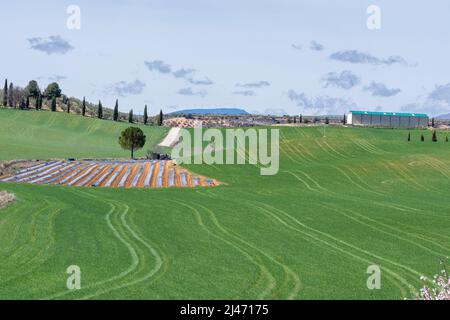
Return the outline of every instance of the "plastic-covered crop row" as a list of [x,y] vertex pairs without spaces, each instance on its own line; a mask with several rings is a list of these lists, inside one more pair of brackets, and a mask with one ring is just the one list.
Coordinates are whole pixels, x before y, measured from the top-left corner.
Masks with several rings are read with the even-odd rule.
[[168,160],[150,161],[91,161],[78,161],[74,162],[58,161],[50,161],[32,166],[21,170],[10,176],[0,179],[0,182],[11,182],[37,184],[50,184],[74,186],[97,187],[128,188],[182,187],[211,186],[218,185],[215,180],[200,176],[196,176],[184,169],[178,167]]

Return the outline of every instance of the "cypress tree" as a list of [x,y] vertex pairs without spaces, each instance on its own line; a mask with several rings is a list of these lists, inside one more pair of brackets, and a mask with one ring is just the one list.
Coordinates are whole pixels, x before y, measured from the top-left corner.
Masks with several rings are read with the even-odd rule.
[[116,101],[113,114],[113,119],[114,121],[118,121],[119,116],[118,105],[118,99],[116,99]]
[[448,142],[449,141],[448,136],[446,136],[446,140],[444,141]]
[[67,99],[67,113],[70,113],[70,108],[71,106],[70,99]]
[[13,107],[15,107],[15,103],[13,99],[13,92],[14,86],[13,88],[13,83],[10,83],[8,91],[8,106],[12,108]]
[[159,114],[158,121],[158,126],[162,126],[163,122],[163,113],[161,109]]
[[146,104],[144,108],[144,113],[143,117],[144,125],[147,125],[148,121],[147,106]]
[[431,125],[434,129],[435,126],[435,120],[436,119],[432,118]]
[[55,95],[52,99],[51,104],[51,110],[52,112],[56,112],[57,103],[56,102],[56,98]]
[[8,83],[6,78],[5,81],[3,92],[3,106],[6,107],[8,103]]
[[302,123],[303,122],[303,118],[302,114],[300,114],[299,121],[299,123]]
[[30,104],[29,97],[30,96],[27,96],[25,105],[26,109],[29,109]]
[[35,110],[39,110],[39,103],[40,95],[38,95],[35,99]]
[[98,110],[97,115],[99,119],[103,119],[103,111],[101,102],[99,99]]
[[343,119],[343,123],[345,126],[346,122],[346,116],[344,113]]
[[129,112],[128,122],[131,123],[133,123],[133,112],[132,108]]
[[437,142],[438,141],[437,136],[436,130],[433,131],[432,140],[433,142]]
[[43,109],[42,108],[42,103],[43,99],[42,95],[39,95],[39,110]]
[[86,110],[86,104],[85,97],[83,97],[82,106],[82,116],[85,116]]
[[409,131],[407,141],[410,142],[411,140],[411,134]]

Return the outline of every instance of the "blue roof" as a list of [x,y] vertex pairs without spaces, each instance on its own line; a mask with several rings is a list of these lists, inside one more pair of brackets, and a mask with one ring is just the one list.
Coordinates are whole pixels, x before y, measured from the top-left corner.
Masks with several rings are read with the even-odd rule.
[[382,112],[362,111],[351,111],[349,112],[353,114],[372,115],[377,115],[394,116],[413,117],[424,117],[428,118],[428,116],[427,114],[417,113],[411,113],[391,112]]

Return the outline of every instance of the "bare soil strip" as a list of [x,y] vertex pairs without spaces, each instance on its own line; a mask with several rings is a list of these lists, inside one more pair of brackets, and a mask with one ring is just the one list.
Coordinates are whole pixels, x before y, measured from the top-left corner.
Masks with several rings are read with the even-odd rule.
[[132,182],[137,173],[138,173],[141,166],[141,164],[133,164],[133,165],[132,169],[125,182],[125,188],[130,188],[132,186]]
[[169,163],[170,162],[166,161],[164,163],[164,168],[162,178],[162,187],[168,187],[169,173]]
[[130,166],[129,164],[128,164],[124,166],[121,171],[114,180],[111,185],[111,187],[116,188],[117,188],[122,178],[125,174]]
[[103,180],[99,182],[99,186],[105,186],[105,185],[117,171],[120,166],[121,165],[115,165],[113,169]]
[[137,183],[137,187],[139,188],[143,188],[144,186],[144,182],[150,168],[151,164],[152,163],[148,162],[146,164],[145,162],[144,168],[141,174]]
[[102,168],[101,168],[99,172],[92,177],[92,178],[85,183],[84,182],[83,186],[91,186],[112,166],[108,165],[107,165]]
[[150,187],[152,188],[156,188],[157,184],[157,178],[160,166],[160,162],[159,161],[155,163],[153,170],[152,177],[150,183]]

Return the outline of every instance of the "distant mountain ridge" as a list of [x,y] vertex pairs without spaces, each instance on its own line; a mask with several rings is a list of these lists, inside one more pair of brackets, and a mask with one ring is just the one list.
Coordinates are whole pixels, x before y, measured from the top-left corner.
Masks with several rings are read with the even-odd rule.
[[450,113],[446,114],[440,115],[435,118],[439,119],[450,119]]
[[187,109],[179,110],[168,114],[170,115],[185,114],[192,114],[211,115],[244,115],[249,114],[248,112],[243,109],[237,108],[210,108],[202,109],[199,108],[195,109]]

